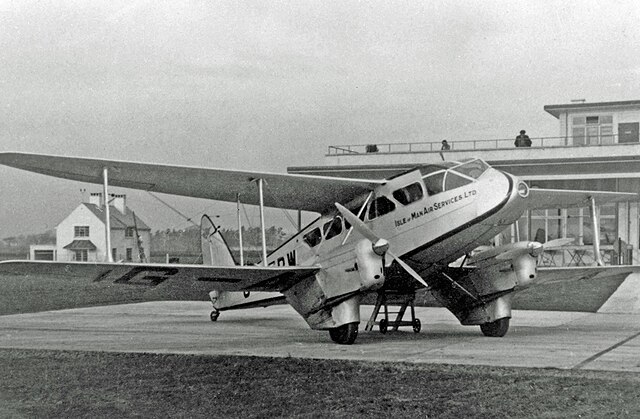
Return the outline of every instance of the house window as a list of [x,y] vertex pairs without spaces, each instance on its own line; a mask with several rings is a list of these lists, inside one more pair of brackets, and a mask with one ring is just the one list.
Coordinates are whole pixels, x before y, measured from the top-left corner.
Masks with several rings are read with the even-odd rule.
[[74,260],[76,261],[83,262],[87,262],[88,260],[88,250],[84,249],[82,250],[74,250]]
[[89,237],[89,226],[74,226],[74,237]]
[[134,230],[136,230],[132,227],[127,227],[125,230],[125,237],[132,238],[130,237],[134,237]]
[[112,256],[112,260],[115,261],[117,260],[117,248],[112,248],[111,250]]
[[126,261],[130,262],[131,261],[133,260],[133,249],[131,248],[126,248]]

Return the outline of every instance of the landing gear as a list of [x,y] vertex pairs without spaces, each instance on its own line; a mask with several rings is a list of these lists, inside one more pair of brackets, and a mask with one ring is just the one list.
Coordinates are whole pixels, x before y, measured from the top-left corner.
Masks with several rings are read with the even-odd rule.
[[348,345],[353,344],[357,337],[358,331],[359,323],[350,323],[340,326],[336,328],[329,329],[329,333],[331,338],[335,343]]
[[412,323],[414,333],[419,333],[421,329],[421,323],[419,319],[415,318]]
[[218,317],[219,317],[220,313],[218,310],[214,309],[210,314],[210,320],[213,322],[217,321]]
[[385,334],[386,334],[388,327],[388,320],[386,319],[381,319],[379,323],[379,327],[380,333]]
[[501,318],[493,322],[482,324],[480,326],[482,332],[485,336],[490,337],[503,337],[507,332],[509,328],[509,318]]

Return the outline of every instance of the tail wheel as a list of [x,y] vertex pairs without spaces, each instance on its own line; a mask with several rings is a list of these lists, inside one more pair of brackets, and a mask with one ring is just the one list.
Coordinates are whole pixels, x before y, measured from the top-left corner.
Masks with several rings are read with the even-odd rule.
[[509,328],[509,318],[503,318],[497,320],[493,322],[487,323],[480,325],[481,330],[484,335],[488,337],[503,337],[507,332]]
[[348,345],[353,344],[357,337],[358,331],[359,323],[350,323],[328,330],[331,338],[335,343]]

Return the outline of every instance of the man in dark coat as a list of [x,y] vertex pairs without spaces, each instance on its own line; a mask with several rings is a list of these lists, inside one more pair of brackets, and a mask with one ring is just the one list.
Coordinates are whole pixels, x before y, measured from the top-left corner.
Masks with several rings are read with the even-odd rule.
[[521,130],[519,135],[516,138],[514,143],[516,147],[531,147],[532,143],[528,135],[526,135],[526,131],[525,130]]

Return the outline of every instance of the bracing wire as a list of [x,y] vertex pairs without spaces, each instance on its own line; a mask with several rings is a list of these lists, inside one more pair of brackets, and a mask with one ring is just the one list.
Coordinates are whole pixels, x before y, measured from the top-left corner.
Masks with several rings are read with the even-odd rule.
[[159,201],[169,208],[182,217],[187,221],[191,223],[195,226],[199,227],[199,225],[193,221],[193,219],[184,214],[160,198],[150,191],[145,191],[151,196]]

